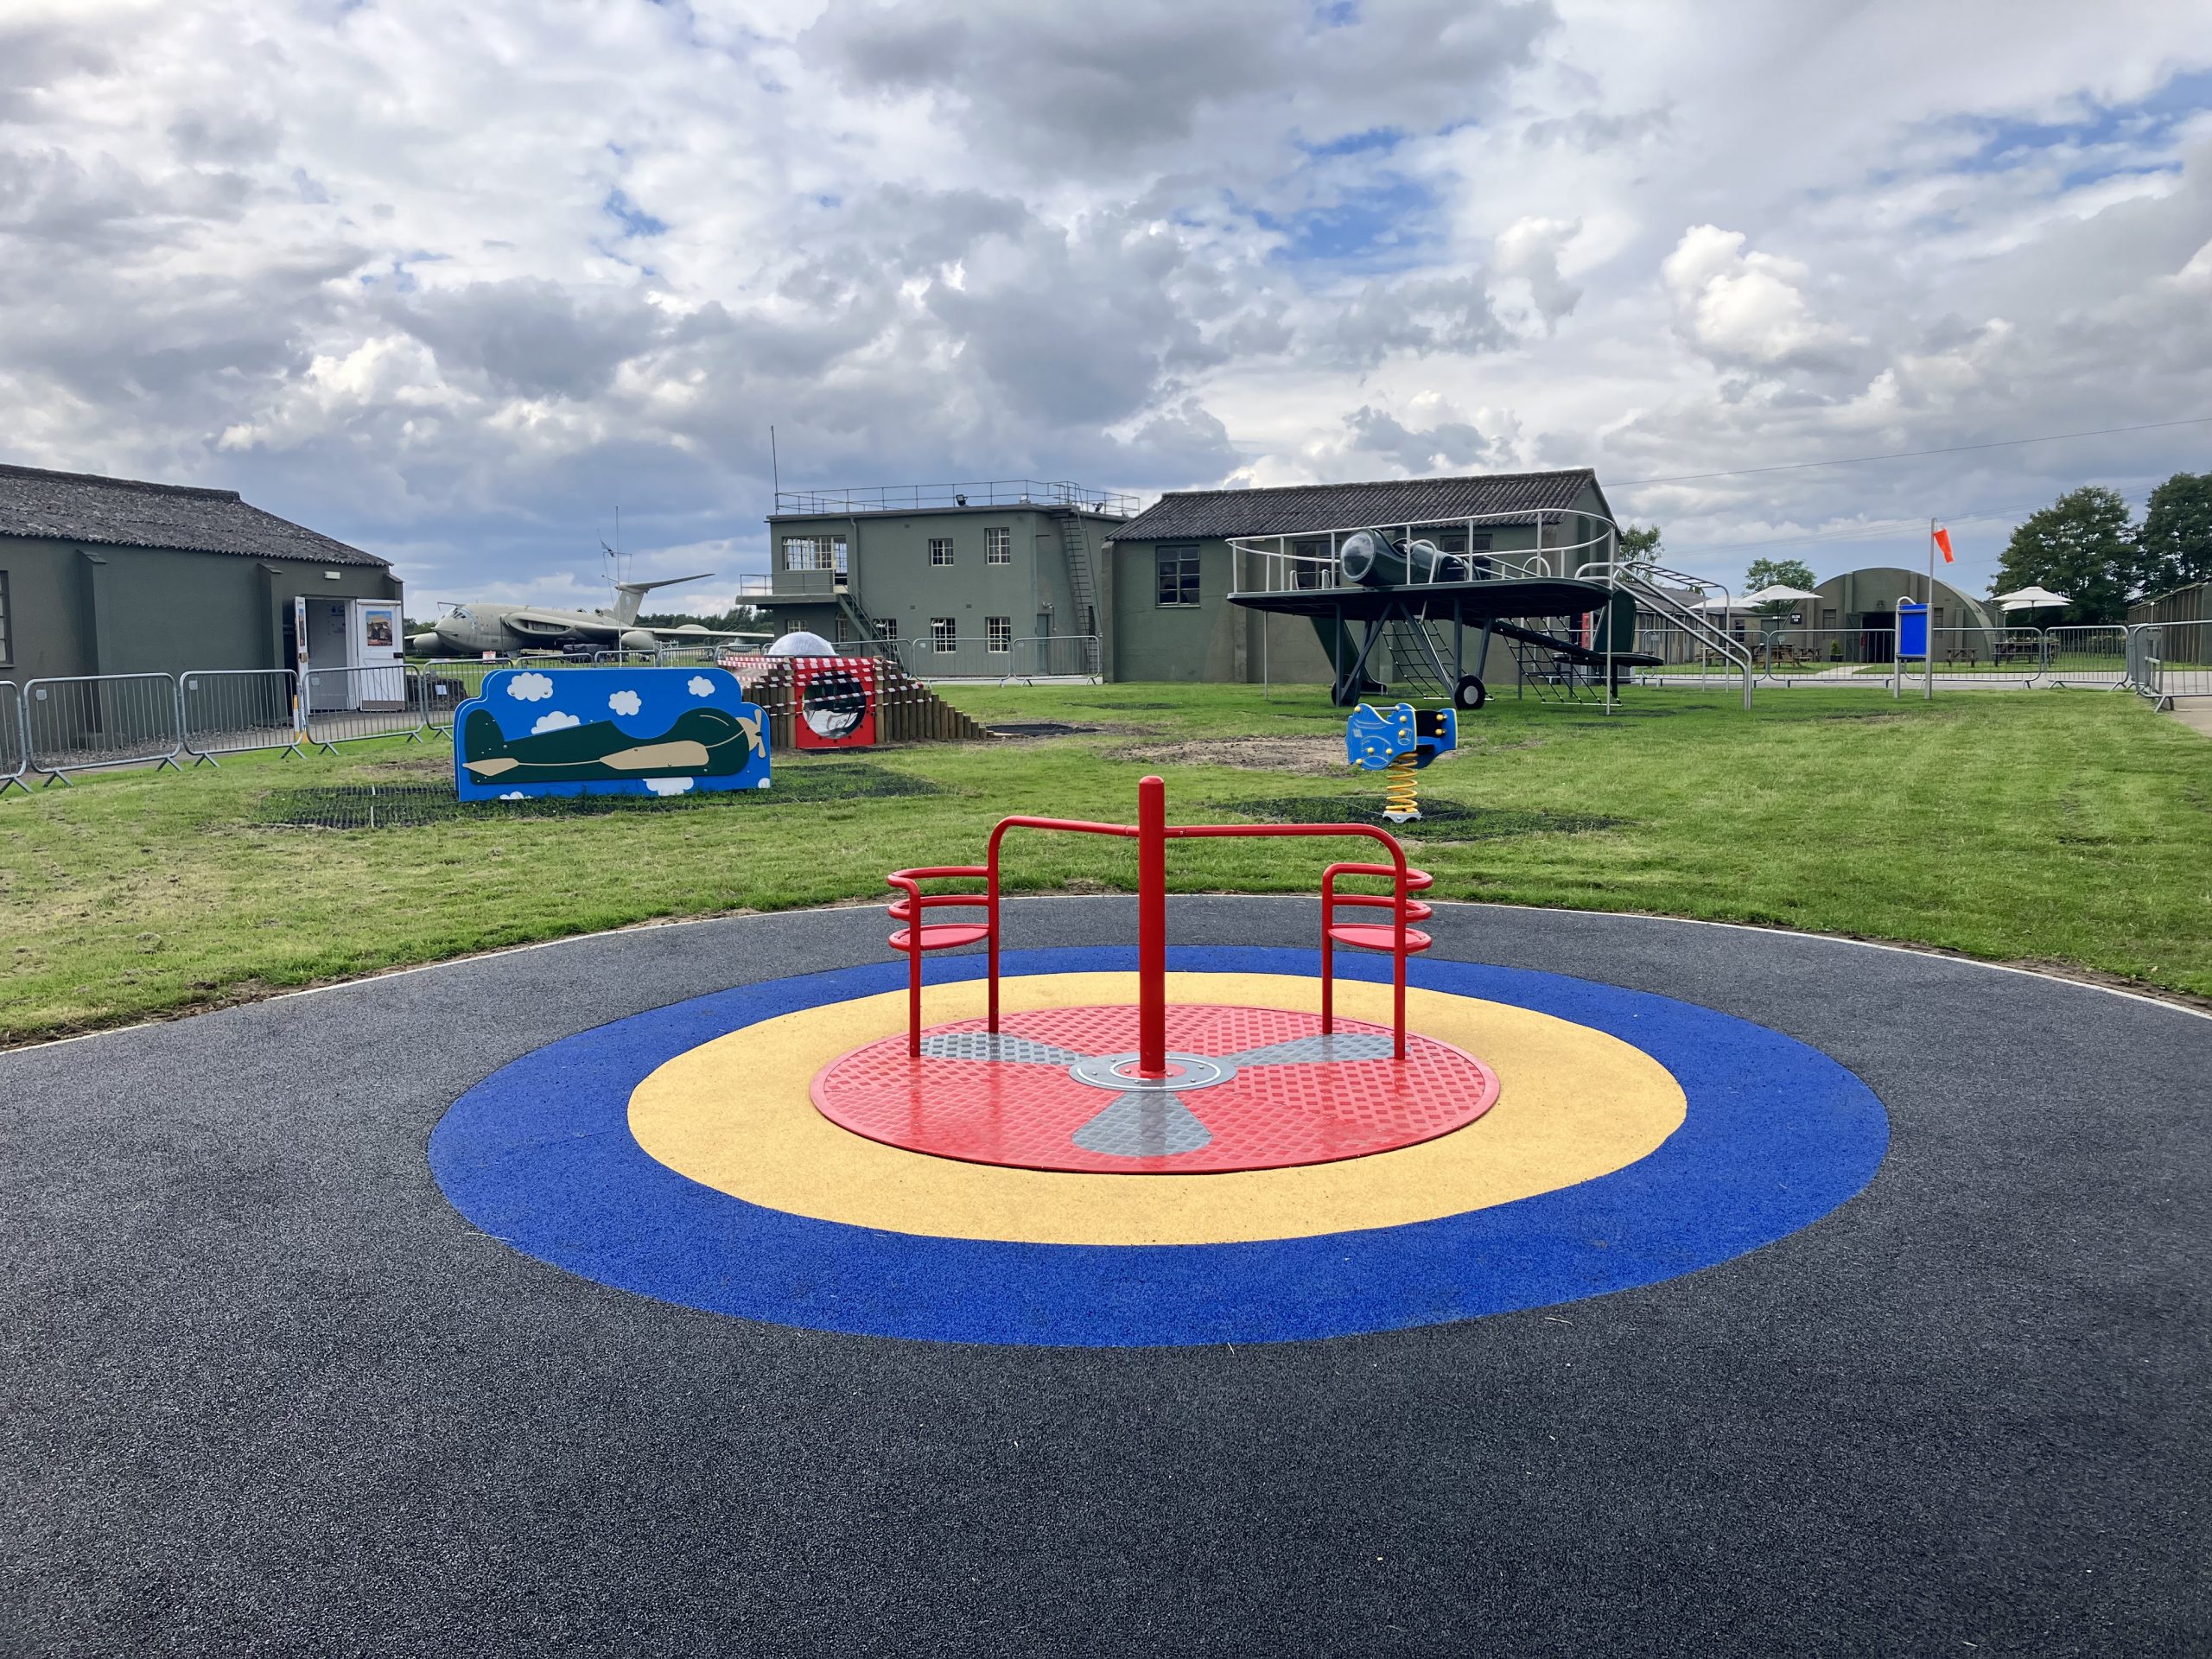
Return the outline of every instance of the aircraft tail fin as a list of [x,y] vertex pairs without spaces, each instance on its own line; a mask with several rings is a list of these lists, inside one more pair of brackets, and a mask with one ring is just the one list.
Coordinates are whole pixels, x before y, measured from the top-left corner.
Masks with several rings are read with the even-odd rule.
[[709,572],[689,576],[641,582],[619,582],[615,584],[617,601],[615,615],[618,621],[626,625],[635,621],[643,595],[652,589],[705,579],[715,573]]

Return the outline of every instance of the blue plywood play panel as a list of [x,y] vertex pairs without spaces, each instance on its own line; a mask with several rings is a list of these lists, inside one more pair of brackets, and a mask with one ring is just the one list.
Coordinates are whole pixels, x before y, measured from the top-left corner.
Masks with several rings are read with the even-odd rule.
[[479,695],[454,711],[455,781],[461,799],[476,801],[588,794],[636,794],[671,798],[701,791],[768,788],[771,778],[767,726],[762,709],[745,698],[736,677],[721,668],[504,668],[486,676]]

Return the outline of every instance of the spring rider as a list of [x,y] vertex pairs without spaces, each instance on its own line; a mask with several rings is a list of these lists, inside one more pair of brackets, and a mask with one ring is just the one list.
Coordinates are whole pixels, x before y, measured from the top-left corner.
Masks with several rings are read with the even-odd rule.
[[1346,721],[1347,761],[1357,770],[1386,772],[1384,817],[1395,824],[1420,820],[1416,774],[1442,753],[1456,748],[1456,712],[1451,709],[1421,710],[1402,702],[1388,709],[1361,703]]

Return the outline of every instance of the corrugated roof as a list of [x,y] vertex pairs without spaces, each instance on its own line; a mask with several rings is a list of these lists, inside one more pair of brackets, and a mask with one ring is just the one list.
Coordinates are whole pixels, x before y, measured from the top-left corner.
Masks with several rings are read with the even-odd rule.
[[251,506],[232,490],[170,485],[0,465],[0,536],[47,538],[81,543],[236,554],[245,556],[387,568],[390,562]]
[[1595,481],[1591,468],[1560,471],[1280,487],[1171,493],[1118,530],[1112,539],[1117,542],[1242,536],[1292,535],[1370,525],[1424,524],[1475,516],[1567,509]]

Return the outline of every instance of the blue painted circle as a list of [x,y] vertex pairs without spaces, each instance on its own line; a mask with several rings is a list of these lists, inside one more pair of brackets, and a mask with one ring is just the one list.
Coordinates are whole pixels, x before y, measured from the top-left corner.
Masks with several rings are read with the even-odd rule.
[[[1643,1051],[1673,1073],[1688,1101],[1683,1126],[1642,1160],[1571,1187],[1433,1221],[1295,1239],[1173,1246],[1040,1244],[918,1236],[817,1220],[751,1204],[692,1181],[646,1154],[627,1128],[631,1091],[659,1065],[740,1027],[799,1010],[903,988],[903,963],[874,965],[750,985],[633,1016],[559,1040],[510,1064],[461,1096],[431,1135],[429,1164],[448,1199],[477,1227],[542,1260],[599,1282],[701,1309],[807,1328],[945,1341],[1096,1346],[1289,1341],[1422,1325],[1561,1302],[1665,1280],[1730,1259],[1810,1224],[1865,1187],[1886,1152],[1888,1119],[1873,1093],[1836,1060],[1769,1028],[1667,997],[1550,974],[1446,962],[1415,962],[1412,982],[1440,991],[1516,1005],[1605,1032]],[[1313,975],[1312,951],[1206,947],[1171,951],[1175,970]],[[1008,953],[1008,975],[1131,970],[1132,951],[1084,949]],[[980,958],[945,960],[944,979],[980,977]]]

